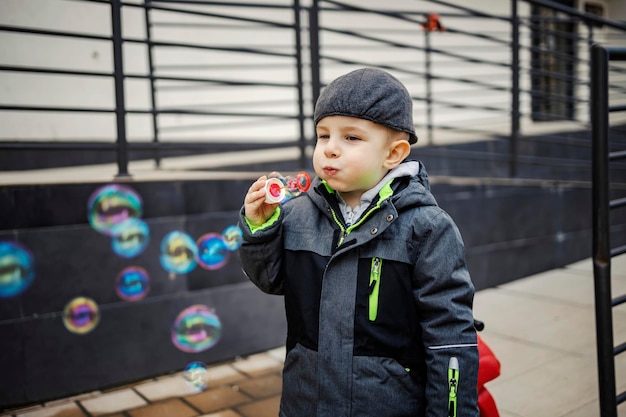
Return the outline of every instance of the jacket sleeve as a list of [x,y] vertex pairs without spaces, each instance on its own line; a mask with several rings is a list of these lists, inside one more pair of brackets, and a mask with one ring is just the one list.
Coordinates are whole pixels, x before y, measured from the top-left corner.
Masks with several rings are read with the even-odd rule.
[[283,285],[280,275],[283,250],[282,221],[283,215],[280,206],[272,217],[265,224],[252,228],[246,220],[243,208],[239,212],[239,226],[243,233],[243,242],[238,250],[243,271],[252,282],[265,293],[283,295]]
[[415,295],[419,311],[426,357],[426,386],[425,397],[427,401],[426,416],[431,417],[448,415],[449,399],[449,383],[448,372],[451,358],[456,358],[459,367],[457,391],[457,415],[464,417],[475,417],[479,416],[477,404],[477,387],[478,359],[477,341],[472,309],[474,290],[465,262],[464,247],[460,232],[450,217],[444,211],[440,211],[432,217],[426,236],[422,237],[419,255],[415,269],[416,288]]

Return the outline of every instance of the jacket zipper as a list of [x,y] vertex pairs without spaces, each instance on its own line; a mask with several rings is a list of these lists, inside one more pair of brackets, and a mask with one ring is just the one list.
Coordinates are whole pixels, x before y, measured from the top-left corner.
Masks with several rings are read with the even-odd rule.
[[346,229],[338,218],[335,212],[331,207],[330,211],[333,218],[335,222],[338,226],[340,229],[340,235],[337,243],[337,247],[339,247],[343,242],[348,233]]
[[[371,207],[368,211],[363,214],[357,223],[351,225],[346,228],[343,223],[337,216],[334,208],[329,204],[328,208],[333,218],[333,219],[340,229],[340,236],[336,247],[338,248],[343,242],[349,233],[358,226],[362,223],[375,211],[381,207],[382,203],[390,197],[393,193],[389,187],[388,193],[383,196],[379,193],[379,199],[375,206]],[[327,190],[329,190],[329,186],[325,185]],[[391,184],[391,180],[387,185]]]
[[330,207],[330,211],[335,222],[340,229],[340,236],[338,240],[337,247],[341,246],[341,245],[349,233],[354,229],[364,222],[370,215],[372,213],[377,210],[380,206],[380,202],[375,206],[373,207],[363,215],[361,217],[358,222],[353,224],[346,228],[344,227],[342,223],[338,218],[334,210]]
[[372,259],[369,286],[369,321],[375,321],[377,317],[378,310],[379,296],[379,290],[381,277],[382,267],[382,259],[376,257]]

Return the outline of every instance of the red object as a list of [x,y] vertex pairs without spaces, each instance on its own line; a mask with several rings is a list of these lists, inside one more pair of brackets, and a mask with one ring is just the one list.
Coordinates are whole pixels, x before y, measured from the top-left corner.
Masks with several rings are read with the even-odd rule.
[[282,187],[280,185],[273,183],[269,185],[269,192],[272,196],[277,198],[278,197],[280,196],[281,190]]
[[445,31],[445,27],[441,24],[439,17],[439,15],[435,13],[431,13],[426,16],[426,23],[422,24],[422,26],[423,30],[428,32],[437,31]]
[[484,386],[485,383],[494,379],[500,375],[500,363],[486,343],[477,334],[479,358],[478,379],[478,406],[480,414],[480,417],[500,417],[494,400],[491,394]]

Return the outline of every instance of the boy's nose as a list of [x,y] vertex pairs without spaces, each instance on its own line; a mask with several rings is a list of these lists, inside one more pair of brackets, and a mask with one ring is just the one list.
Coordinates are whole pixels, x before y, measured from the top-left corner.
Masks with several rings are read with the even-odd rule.
[[324,148],[324,152],[327,157],[337,157],[340,153],[338,144],[336,139],[334,139],[331,137],[325,144]]

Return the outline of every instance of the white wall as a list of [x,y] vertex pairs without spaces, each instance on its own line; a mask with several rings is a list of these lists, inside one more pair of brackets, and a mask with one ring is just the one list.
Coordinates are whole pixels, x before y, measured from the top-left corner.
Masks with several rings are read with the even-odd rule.
[[[262,81],[295,84],[295,59],[209,50],[157,47],[154,56],[158,75],[234,80]],[[159,109],[183,108],[193,110],[296,115],[296,88],[222,86],[211,83],[193,83],[173,81],[157,81]],[[294,32],[289,29],[267,29],[259,25],[217,17],[199,17],[155,11],[150,14],[153,20],[153,39],[266,50],[293,54]],[[86,107],[113,110],[115,101],[112,77],[37,74],[0,71],[0,105]],[[0,65],[63,69],[107,73],[113,70],[111,41],[105,40],[87,40],[6,32],[0,31]],[[110,37],[110,5],[64,0],[0,0],[0,24],[79,33]],[[161,141],[292,140],[298,137],[298,123],[294,120],[271,121],[258,117],[233,117],[162,115],[158,121]],[[0,140],[89,140],[113,142],[116,133],[114,113],[0,112]],[[433,95],[438,100],[471,105],[479,104],[506,109],[502,113],[434,106],[434,123],[480,130],[506,131],[509,124],[510,93],[472,86],[466,83],[437,79],[432,82]],[[504,64],[510,63],[510,46],[454,34],[453,30],[481,33],[508,41],[510,34],[509,22],[479,18],[464,18],[448,16],[441,20],[449,31],[430,33],[431,46],[461,55]],[[368,62],[374,65],[399,65],[419,74],[425,70],[425,55],[421,51],[388,47],[326,31],[321,34],[324,55]],[[419,25],[372,14],[323,12],[321,24],[347,30],[365,30],[373,36],[424,47],[425,36]],[[462,61],[455,57],[433,56],[432,68],[434,76],[469,79],[508,89],[511,82],[509,68]],[[380,0],[350,0],[354,6],[415,11],[415,19],[421,21],[426,13],[459,13],[453,9],[423,1],[390,0],[381,5]],[[244,10],[227,7],[204,8],[207,13],[237,15],[291,24],[295,18],[290,10],[257,8]],[[147,80],[126,78],[126,107],[131,110],[147,110],[150,103],[150,86]],[[124,46],[124,66],[129,75],[147,75],[147,46],[127,41]],[[125,38],[142,40],[146,35],[142,8],[124,7],[123,29]],[[153,136],[150,115],[128,114],[127,119],[129,141],[151,141]],[[471,3],[455,0],[459,5],[506,17],[510,15],[510,1],[492,0]],[[396,73],[415,97],[425,97],[427,84],[422,76],[400,71]],[[351,68],[323,60],[322,81],[327,82]],[[622,0],[598,0],[606,3],[611,18],[626,18],[626,3]],[[523,26],[520,41],[525,48],[521,56],[523,70],[529,68],[529,33]],[[422,131],[427,123],[424,102],[415,102],[415,120]],[[531,113],[528,94],[522,97],[522,113]],[[308,62],[307,37],[303,35],[303,58]],[[309,84],[305,90],[307,111],[311,111]],[[530,89],[530,80],[526,75],[521,81],[521,88]],[[528,6],[520,1],[520,15],[528,14]],[[586,86],[580,86],[579,95],[587,97]],[[309,122],[306,133],[312,136],[313,129]],[[282,0],[280,4],[291,5],[291,0]],[[580,75],[586,70],[581,63]]]

